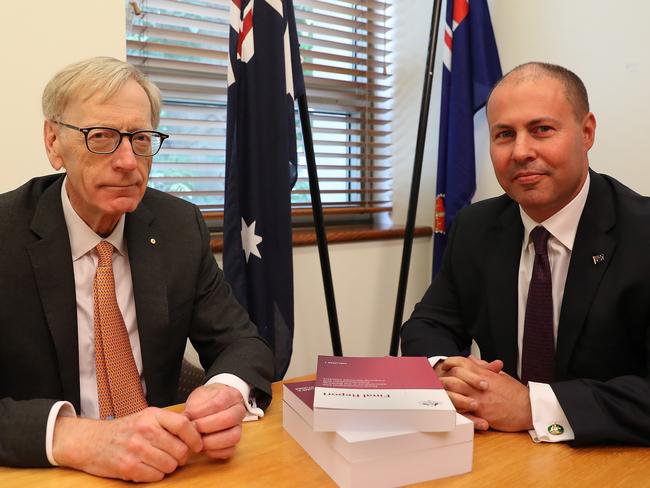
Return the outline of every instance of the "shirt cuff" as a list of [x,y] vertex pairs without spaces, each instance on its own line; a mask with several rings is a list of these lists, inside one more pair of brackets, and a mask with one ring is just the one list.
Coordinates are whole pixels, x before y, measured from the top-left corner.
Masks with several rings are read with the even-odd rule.
[[251,394],[251,386],[240,378],[235,375],[228,373],[219,373],[209,379],[206,383],[206,385],[218,383],[235,388],[240,392],[244,400],[244,404],[247,410],[247,414],[243,421],[254,421],[264,416],[264,411],[256,406],[256,399]]
[[532,415],[533,429],[529,433],[534,442],[558,442],[574,440],[575,436],[566,416],[559,402],[550,385],[543,383],[529,382],[528,384]]
[[429,357],[428,360],[432,368],[440,361],[444,360],[448,358],[447,356],[431,356],[433,357]]
[[65,401],[57,401],[52,407],[49,413],[46,428],[46,456],[51,465],[55,466],[59,466],[53,456],[53,439],[54,429],[56,421],[59,416],[70,417],[76,417],[76,413],[72,403]]

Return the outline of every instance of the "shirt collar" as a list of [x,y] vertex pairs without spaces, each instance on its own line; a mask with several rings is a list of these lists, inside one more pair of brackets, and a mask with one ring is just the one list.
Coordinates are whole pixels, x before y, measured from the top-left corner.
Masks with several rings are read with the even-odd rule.
[[81,218],[72,207],[66,190],[67,180],[67,175],[63,182],[61,190],[61,198],[65,222],[67,227],[69,236],[73,261],[75,261],[93,249],[100,241],[105,240],[112,244],[120,255],[127,256],[126,244],[124,238],[124,233],[125,215],[121,216],[112,233],[105,239],[95,233]]
[[530,233],[535,227],[540,225],[547,229],[551,235],[569,250],[572,250],[579,221],[587,199],[590,183],[590,176],[588,172],[585,182],[579,193],[566,206],[546,220],[540,223],[536,222],[526,214],[520,204],[519,208],[524,228],[524,235],[528,236],[527,245],[530,241]]

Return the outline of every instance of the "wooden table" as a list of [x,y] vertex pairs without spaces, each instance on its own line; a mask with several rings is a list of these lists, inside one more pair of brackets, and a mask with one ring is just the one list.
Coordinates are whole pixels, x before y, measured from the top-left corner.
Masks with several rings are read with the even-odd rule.
[[[534,444],[526,432],[513,434],[489,432],[476,434],[474,444],[474,460],[472,473],[420,484],[416,486],[457,487],[496,487],[503,488],[529,486],[578,487],[650,487],[650,448],[628,447],[605,447],[574,449],[562,444]],[[187,465],[167,477],[155,486],[171,486],[223,488],[232,487],[317,487],[336,486],[325,473],[282,428],[282,384],[277,382],[273,387],[274,400],[263,420],[245,424],[243,436],[233,459],[223,462],[216,462],[199,455],[194,456]],[[49,487],[56,488],[128,486],[126,482],[99,478],[64,468],[24,469],[0,468],[0,487]]]

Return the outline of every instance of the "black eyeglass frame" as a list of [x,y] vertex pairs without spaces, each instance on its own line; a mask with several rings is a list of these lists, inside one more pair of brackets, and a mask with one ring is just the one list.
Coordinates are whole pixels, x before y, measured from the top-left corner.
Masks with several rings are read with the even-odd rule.
[[[90,152],[96,154],[113,154],[119,147],[123,138],[128,137],[132,152],[138,156],[147,157],[155,156],[160,150],[165,139],[169,138],[169,135],[158,131],[144,129],[131,132],[123,132],[111,127],[97,126],[81,128],[76,126],[59,121],[52,121],[55,123],[64,127],[78,131],[84,134],[85,145]],[[113,150],[108,152],[99,152],[91,149],[88,144],[88,135],[91,131],[97,129],[101,129],[114,131],[120,135],[120,140]],[[148,133],[157,134],[160,138],[160,145],[156,151],[152,154],[139,154],[135,149],[133,145],[133,137],[140,133]]]

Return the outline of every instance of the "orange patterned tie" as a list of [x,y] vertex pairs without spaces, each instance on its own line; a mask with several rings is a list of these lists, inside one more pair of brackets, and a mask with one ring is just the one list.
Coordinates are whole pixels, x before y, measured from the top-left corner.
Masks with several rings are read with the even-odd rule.
[[100,419],[107,419],[126,416],[144,409],[147,405],[122,315],[117,303],[112,265],[112,255],[115,247],[103,240],[96,247],[99,257],[99,261],[94,282],[94,325],[96,360],[96,372]]

